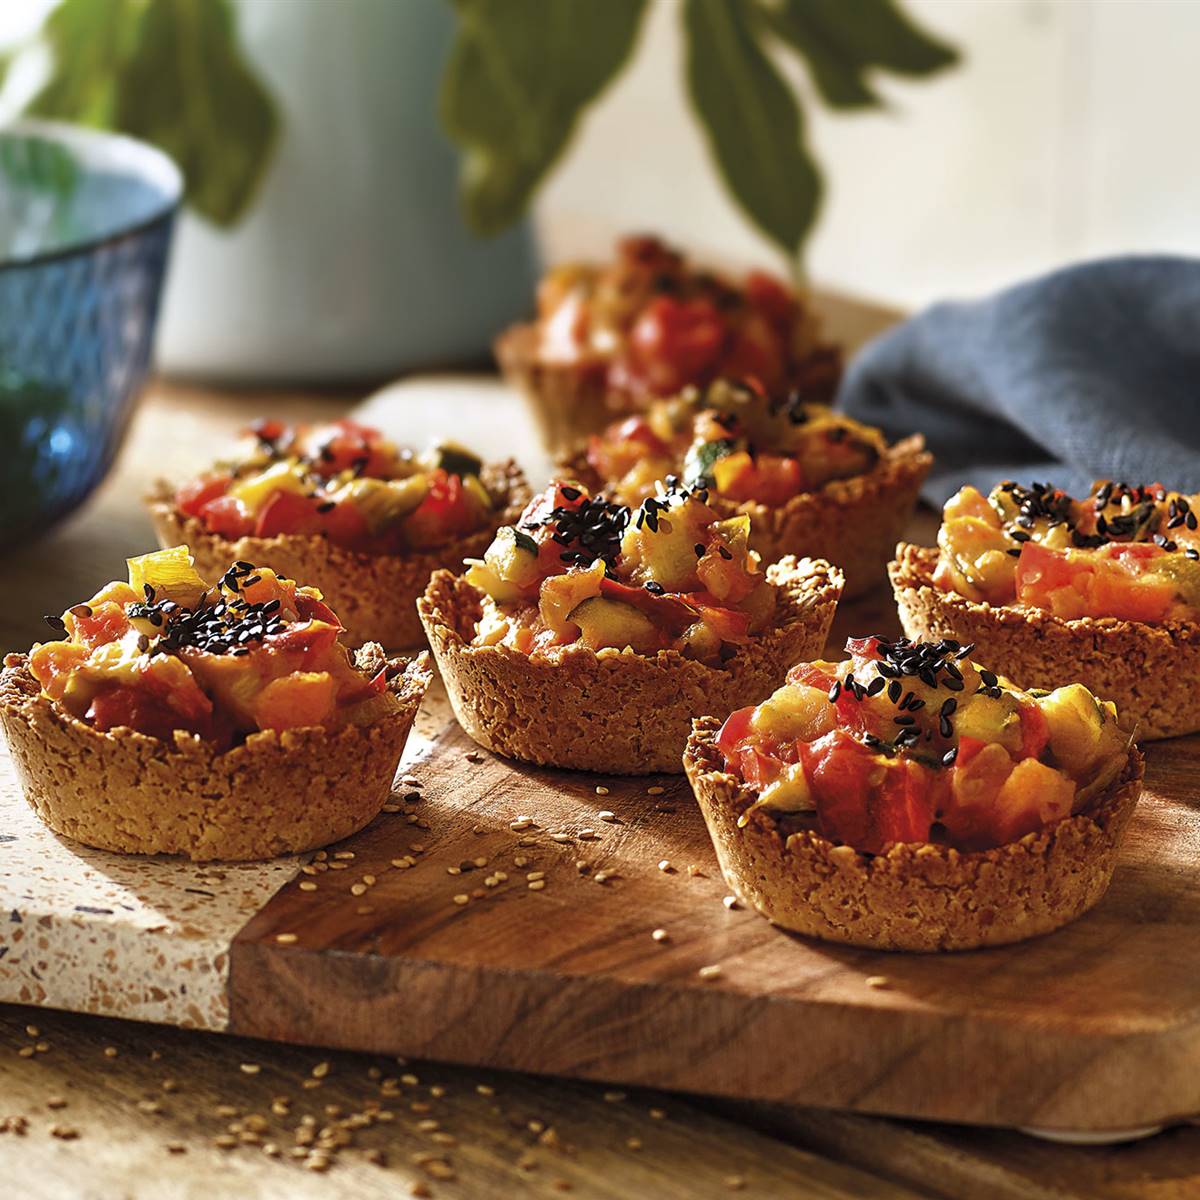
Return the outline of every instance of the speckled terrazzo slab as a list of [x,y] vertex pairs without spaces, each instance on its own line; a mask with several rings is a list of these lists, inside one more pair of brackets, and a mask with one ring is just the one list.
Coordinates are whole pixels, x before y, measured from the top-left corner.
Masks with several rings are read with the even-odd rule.
[[[0,1001],[46,1006],[219,1031],[228,1025],[229,946],[235,935],[299,869],[302,859],[286,857],[268,863],[198,864],[165,857],[142,858],[99,851],[58,836],[43,825],[24,800],[6,748],[0,738]],[[435,696],[415,727],[404,759],[407,768],[428,751],[431,723],[445,723],[445,703]]]

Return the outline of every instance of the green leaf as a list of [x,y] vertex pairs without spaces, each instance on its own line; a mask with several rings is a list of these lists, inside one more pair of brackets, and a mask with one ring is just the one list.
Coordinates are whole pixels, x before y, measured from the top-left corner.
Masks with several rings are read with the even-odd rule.
[[142,20],[138,42],[117,76],[115,126],[155,144],[172,156],[184,173],[188,199],[194,208],[218,224],[230,225],[246,210],[263,175],[278,134],[278,120],[272,100],[241,55],[237,45],[233,14],[229,0],[150,0]]
[[691,101],[707,133],[711,151],[730,192],[755,225],[790,256],[796,256],[818,213],[822,191],[821,176],[803,141],[804,130],[801,110],[792,92],[758,44],[753,10],[748,0],[686,0],[685,25],[687,40],[687,77]]
[[36,115],[103,127],[112,125],[116,107],[116,81],[123,62],[136,40],[144,6],[143,0],[65,0],[47,16],[42,32],[51,53],[53,65],[49,78],[28,104],[28,111]]
[[619,72],[633,48],[646,0],[455,0],[459,26],[442,81],[439,116],[449,137],[463,151],[460,186],[466,221],[478,234],[493,235],[515,222],[525,211],[536,186],[561,155],[583,110]]
[[913,25],[893,0],[782,0],[762,6],[762,15],[775,33],[805,58],[821,96],[832,108],[847,109],[877,106],[882,102],[865,77],[869,69],[880,69],[907,76],[923,78],[958,63],[958,51]]

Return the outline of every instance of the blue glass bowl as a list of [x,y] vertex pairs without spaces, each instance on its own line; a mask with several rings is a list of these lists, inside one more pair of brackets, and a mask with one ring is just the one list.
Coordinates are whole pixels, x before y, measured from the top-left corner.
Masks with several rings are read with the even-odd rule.
[[181,174],[168,156],[134,139],[53,122],[29,121],[0,128],[0,547],[30,538],[77,508],[104,478],[123,440],[149,361],[169,243],[182,192]]

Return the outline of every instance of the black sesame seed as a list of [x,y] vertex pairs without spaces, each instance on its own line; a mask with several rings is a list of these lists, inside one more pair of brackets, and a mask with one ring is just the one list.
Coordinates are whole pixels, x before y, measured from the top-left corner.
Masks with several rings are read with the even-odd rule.
[[866,694],[872,697],[877,695],[883,690],[886,685],[886,679],[881,675],[877,675],[866,688]]
[[946,766],[952,766],[957,758],[958,752],[958,748],[954,747],[944,754],[941,761]]
[[841,680],[834,682],[828,693],[828,699],[830,703],[835,703],[839,698],[842,688]]
[[46,614],[43,618],[47,625],[56,630],[65,631],[66,627],[62,617],[52,614]]
[[644,585],[645,590],[655,595],[663,595],[665,590],[661,584],[651,580],[646,582]]

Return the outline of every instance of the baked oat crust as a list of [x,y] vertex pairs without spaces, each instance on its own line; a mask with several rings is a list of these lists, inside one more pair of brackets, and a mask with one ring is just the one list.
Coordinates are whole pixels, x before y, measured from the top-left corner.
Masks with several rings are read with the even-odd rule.
[[[0,720],[25,797],[41,819],[57,833],[96,848],[126,853],[182,855],[196,861],[262,859],[310,850],[349,836],[370,822],[386,802],[409,731],[431,677],[427,652],[406,663],[389,685],[401,703],[401,710],[369,725],[329,731],[319,727],[254,733],[242,744],[222,753],[202,739],[176,731],[173,744],[121,727],[105,733],[74,717],[43,695],[22,654],[9,655],[0,674]],[[358,664],[369,671],[384,661],[378,645],[361,649]]]
[[766,577],[779,588],[774,626],[745,645],[724,668],[709,667],[670,649],[650,658],[630,651],[594,650],[575,644],[557,648],[549,655],[530,656],[506,646],[470,645],[481,610],[482,592],[448,571],[436,572],[418,606],[433,653],[459,723],[475,741],[500,755],[538,764],[616,774],[681,773],[681,757],[693,714],[703,711],[727,713],[779,687],[792,663],[820,655],[842,590],[842,572],[822,561],[786,559],[768,568]]
[[[914,511],[922,485],[933,461],[921,435],[914,435],[890,446],[870,472],[842,480],[835,480],[814,491],[801,493],[776,507],[752,501],[738,503],[710,492],[708,504],[723,518],[747,513],[751,520],[750,545],[768,564],[789,555],[826,559],[840,567],[846,578],[844,599],[851,599],[877,588],[885,579],[885,570],[896,543]],[[593,491],[606,486],[581,454],[563,463],[563,470]]]
[[345,644],[353,647],[373,640],[390,649],[414,648],[425,642],[415,605],[434,570],[441,568],[461,569],[464,557],[481,557],[502,525],[515,523],[532,496],[522,471],[514,461],[484,465],[480,479],[499,502],[487,524],[479,530],[433,549],[394,555],[368,555],[337,546],[323,536],[281,535],[265,538],[251,536],[230,540],[207,530],[200,519],[183,514],[173,505],[174,487],[160,480],[146,500],[160,547],[187,544],[200,576],[213,582],[236,560],[248,561],[320,589],[326,601],[346,627]]
[[639,410],[630,398],[608,391],[604,370],[582,370],[572,364],[549,364],[539,361],[536,351],[540,334],[535,323],[511,326],[496,338],[493,349],[502,374],[508,383],[522,393],[531,409],[547,452],[555,460],[564,459],[579,450],[590,435],[601,432],[612,421]]
[[934,586],[933,574],[938,558],[937,549],[901,543],[888,569],[905,635],[915,640],[953,638],[976,645],[975,657],[1024,688],[1053,688],[1067,681],[1083,683],[1095,695],[1114,702],[1121,720],[1130,725],[1136,720],[1136,736],[1143,741],[1200,731],[1200,702],[1196,698],[1195,680],[1200,677],[1200,623],[1174,622],[1157,625],[1107,618],[1064,620],[1042,610],[973,601]]
[[866,855],[807,830],[786,835],[769,812],[755,810],[741,829],[737,821],[757,797],[728,772],[715,742],[722,721],[706,716],[695,721],[684,758],[685,769],[705,820],[726,882],[741,901],[783,928],[820,939],[866,948],[911,951],[961,950],[1011,943],[1050,932],[1072,921],[1097,903],[1109,886],[1121,840],[1141,792],[1144,760],[1132,746],[1124,773],[1085,812],[1062,819],[1015,842],[984,851],[966,852],[934,844],[895,844],[879,855]]

